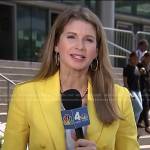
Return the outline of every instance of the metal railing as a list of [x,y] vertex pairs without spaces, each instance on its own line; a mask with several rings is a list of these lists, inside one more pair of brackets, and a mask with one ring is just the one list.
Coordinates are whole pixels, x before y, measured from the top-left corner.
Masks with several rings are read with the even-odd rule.
[[[125,66],[128,62],[128,58],[130,53],[132,52],[126,49],[121,46],[118,46],[120,45],[114,43],[110,41],[106,41],[108,42],[109,51],[109,55],[111,62],[114,67],[121,67]],[[116,49],[118,50],[114,52],[114,49]]]
[[[139,31],[136,33],[133,32],[133,31],[118,29],[114,28],[104,27],[108,41],[109,50],[109,54],[111,59],[112,65],[115,67],[123,67],[128,61],[129,54],[133,51],[135,51],[137,47],[138,41],[142,39],[146,39],[150,44],[150,32],[147,32]],[[150,48],[150,47],[147,49],[148,51]]]
[[131,51],[132,50],[135,48],[135,35],[133,31],[118,29],[114,28],[104,27],[104,29],[106,33],[108,40],[118,45],[120,45],[120,46],[125,48],[126,49]]
[[135,49],[135,37],[133,32],[131,31],[118,29],[112,28],[104,27],[104,31],[105,30],[108,41],[109,51],[109,55],[113,66],[116,67],[122,67],[126,65],[128,61],[129,53],[130,55],[131,51]]
[[0,74],[1,79],[2,78],[6,81],[7,85],[7,105],[9,109],[9,105],[10,91],[10,84],[15,85],[17,84],[2,74]]

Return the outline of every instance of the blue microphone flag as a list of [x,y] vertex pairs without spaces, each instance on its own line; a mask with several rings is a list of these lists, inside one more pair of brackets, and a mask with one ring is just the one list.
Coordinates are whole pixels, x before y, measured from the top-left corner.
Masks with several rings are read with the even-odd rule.
[[89,116],[88,114],[87,107],[85,106],[83,107],[81,107],[69,110],[65,110],[61,111],[62,118],[65,130],[66,129],[76,129],[81,127],[86,126],[90,124]]

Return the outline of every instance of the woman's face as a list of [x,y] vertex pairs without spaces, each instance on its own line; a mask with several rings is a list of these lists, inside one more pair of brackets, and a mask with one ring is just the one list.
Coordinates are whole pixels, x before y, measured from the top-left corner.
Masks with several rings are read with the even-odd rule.
[[136,56],[132,56],[130,59],[131,64],[133,65],[137,65],[138,63],[138,57]]
[[97,45],[96,38],[96,32],[93,26],[89,23],[85,21],[79,20],[71,20],[64,28],[64,30],[60,37],[60,38],[55,48],[55,51],[59,53],[60,57],[60,67],[63,69],[73,69],[79,71],[84,70],[88,70],[88,69],[94,58],[96,58],[97,54],[96,45]]

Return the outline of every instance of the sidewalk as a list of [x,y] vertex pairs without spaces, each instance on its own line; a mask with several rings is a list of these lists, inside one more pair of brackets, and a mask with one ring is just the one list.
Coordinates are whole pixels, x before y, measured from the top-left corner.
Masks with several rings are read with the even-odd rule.
[[[148,134],[147,131],[146,133],[144,128],[138,128],[138,131],[141,136],[140,135],[139,142],[140,146],[140,150],[150,150],[150,134]],[[150,110],[149,112],[149,123],[150,121]]]

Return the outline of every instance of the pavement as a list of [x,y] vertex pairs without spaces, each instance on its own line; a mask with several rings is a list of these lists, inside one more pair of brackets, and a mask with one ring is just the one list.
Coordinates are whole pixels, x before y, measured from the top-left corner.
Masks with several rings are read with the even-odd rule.
[[[138,132],[140,136],[138,141],[139,141],[140,146],[140,150],[150,150],[150,134],[148,134],[147,131],[146,133],[144,128],[138,128]],[[150,120],[150,119],[149,118],[149,120]]]
[[[138,132],[140,136],[138,141],[139,141],[140,146],[140,150],[150,150],[150,133],[149,135],[146,131],[145,133],[145,128],[138,128]],[[150,110],[149,112],[149,125],[150,123]],[[144,123],[143,124],[144,126]]]
[[140,133],[142,133],[139,139],[140,149],[141,150],[150,150],[150,134],[147,133],[143,130],[145,129],[139,129],[140,131]]

